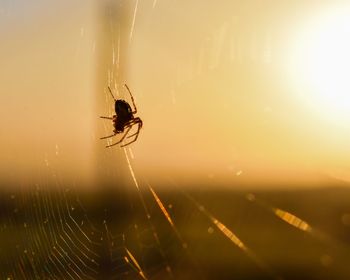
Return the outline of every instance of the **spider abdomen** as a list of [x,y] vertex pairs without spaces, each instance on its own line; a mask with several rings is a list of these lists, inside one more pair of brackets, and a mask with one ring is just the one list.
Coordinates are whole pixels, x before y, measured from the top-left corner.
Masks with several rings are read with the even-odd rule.
[[134,118],[131,107],[130,106],[126,101],[122,100],[116,100],[115,105],[116,119],[114,122],[114,126],[116,131],[119,132],[123,132],[126,124],[131,120]]
[[115,101],[115,111],[117,116],[123,116],[127,117],[128,116],[132,116],[132,110],[129,104],[125,101],[120,99]]

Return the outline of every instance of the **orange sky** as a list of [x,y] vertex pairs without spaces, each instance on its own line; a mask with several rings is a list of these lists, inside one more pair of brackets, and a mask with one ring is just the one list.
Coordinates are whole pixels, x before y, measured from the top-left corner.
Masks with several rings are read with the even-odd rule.
[[[119,49],[119,55],[126,56],[125,78],[134,95],[144,126],[139,139],[131,148],[134,156],[132,163],[139,175],[155,179],[160,174],[190,178],[194,175],[205,180],[217,176],[235,181],[237,176],[246,181],[263,182],[281,180],[281,173],[286,181],[312,182],[325,175],[348,180],[350,172],[350,136],[347,118],[340,124],[329,121],[314,110],[301,96],[288,67],[293,45],[309,21],[328,10],[345,5],[343,1],[239,1],[191,1],[185,3],[160,1],[140,1],[133,22],[134,6],[130,5],[130,20],[114,26],[113,37],[120,26],[131,31],[117,39],[110,40],[116,56],[118,52],[118,40],[122,40],[127,49]],[[105,145],[99,139],[101,131],[108,133],[111,126],[94,118],[109,112],[113,105],[106,90],[97,92],[96,81],[96,66],[99,62],[98,49],[101,38],[97,33],[99,22],[96,11],[97,4],[92,1],[81,7],[64,0],[57,5],[61,14],[55,17],[54,9],[38,1],[30,10],[6,7],[2,21],[6,27],[0,29],[4,42],[0,47],[0,57],[3,66],[0,70],[1,110],[0,114],[1,138],[1,174],[4,178],[24,174],[36,176],[45,173],[48,162],[57,171],[70,178],[91,178],[95,165],[93,153],[115,153],[117,161],[109,164],[125,165],[125,159],[119,147],[115,147],[113,152],[94,148],[98,145]],[[117,81],[119,96],[129,98],[118,76],[116,63],[112,63],[105,79],[114,85]],[[102,101],[96,111],[96,96]]]

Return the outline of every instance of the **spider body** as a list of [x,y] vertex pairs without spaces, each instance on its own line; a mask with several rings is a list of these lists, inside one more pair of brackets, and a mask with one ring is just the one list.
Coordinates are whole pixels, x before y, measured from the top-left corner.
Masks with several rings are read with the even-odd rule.
[[122,100],[116,100],[115,102],[115,106],[116,118],[113,119],[113,125],[115,129],[116,132],[119,133],[123,132],[124,130],[125,125],[130,121],[134,119],[134,116],[131,107],[126,101]]
[[[112,120],[114,129],[112,135],[106,136],[99,139],[104,139],[112,137],[120,133],[122,133],[126,130],[124,134],[119,141],[112,144],[105,146],[110,147],[118,144],[122,142],[126,137],[128,138],[135,137],[132,141],[122,145],[121,147],[128,145],[136,141],[138,137],[141,128],[143,124],[142,120],[138,117],[133,116],[137,113],[136,106],[131,92],[125,83],[125,86],[130,94],[134,108],[134,112],[128,102],[124,100],[120,99],[115,99],[111,90],[108,86],[109,92],[110,90],[111,95],[115,101],[115,114],[111,117],[107,117],[101,116],[101,118],[108,119]],[[137,130],[133,135],[128,135],[131,129],[135,125],[137,125]]]

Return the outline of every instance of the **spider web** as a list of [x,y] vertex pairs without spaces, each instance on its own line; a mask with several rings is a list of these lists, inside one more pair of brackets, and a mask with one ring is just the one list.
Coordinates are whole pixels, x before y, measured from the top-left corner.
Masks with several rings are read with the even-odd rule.
[[[299,193],[234,192],[224,193],[203,193],[196,191],[184,191],[174,182],[169,182],[173,187],[172,191],[163,191],[147,182],[140,183],[134,173],[129,153],[124,148],[125,158],[135,190],[130,192],[128,201],[129,213],[119,214],[121,203],[113,197],[114,206],[106,197],[101,203],[105,206],[98,210],[93,207],[86,209],[82,202],[84,194],[75,192],[73,188],[65,188],[56,181],[57,187],[54,191],[45,184],[37,184],[33,191],[2,192],[0,271],[1,279],[190,279],[195,276],[204,279],[213,279],[218,272],[223,279],[230,279],[233,269],[240,279],[252,277],[263,279],[293,279],[299,275],[324,279],[346,279],[348,272],[347,260],[349,244],[339,231],[332,234],[325,225],[325,221],[313,217],[312,211],[305,212],[299,202]],[[277,263],[274,257],[282,253],[285,263],[293,264],[293,256],[304,261],[309,269],[309,272],[293,272]],[[285,208],[276,206],[285,200],[291,205]],[[313,200],[313,193],[304,192],[306,199]],[[344,196],[349,191],[340,191],[339,196]],[[259,229],[259,234],[253,235],[254,229]],[[324,203],[329,203],[329,199],[322,198]],[[120,221],[124,215],[125,225]],[[230,206],[230,215],[225,209]],[[214,267],[208,267],[207,263],[212,263]],[[329,196],[326,190],[323,196]],[[327,220],[334,219],[333,214]],[[348,199],[342,205],[347,205]],[[266,245],[271,248],[266,251]],[[323,274],[316,274],[320,270]]]

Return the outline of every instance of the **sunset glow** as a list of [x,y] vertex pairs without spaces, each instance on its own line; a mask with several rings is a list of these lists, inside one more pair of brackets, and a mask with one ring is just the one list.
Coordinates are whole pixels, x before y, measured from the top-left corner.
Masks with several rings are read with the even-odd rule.
[[294,76],[299,90],[305,101],[311,105],[318,113],[323,118],[329,120],[338,125],[344,126],[349,124],[350,114],[350,83],[349,76],[350,54],[350,9],[343,9],[343,8],[325,12],[308,20],[307,24],[303,27],[293,46],[293,53],[290,57],[292,61]]

